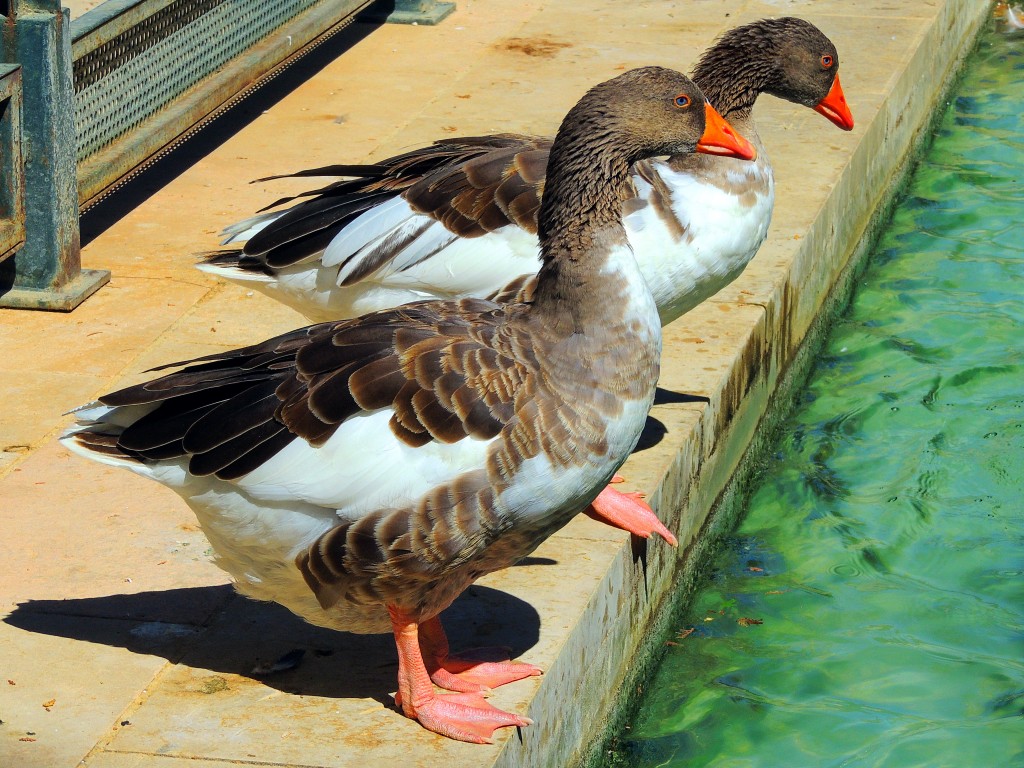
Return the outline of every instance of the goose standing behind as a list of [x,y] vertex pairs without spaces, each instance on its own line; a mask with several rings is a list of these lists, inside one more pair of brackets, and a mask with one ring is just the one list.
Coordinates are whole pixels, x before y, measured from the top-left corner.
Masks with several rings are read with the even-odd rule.
[[[361,176],[304,194],[312,198],[283,211],[262,214],[231,227],[226,243],[247,241],[243,248],[211,253],[199,268],[261,291],[319,322],[337,319],[427,298],[486,297],[500,301],[529,298],[540,266],[536,224],[552,140],[511,134],[447,140],[368,166],[335,166],[301,172],[298,176],[337,175]],[[810,22],[790,17],[762,20],[729,30],[701,57],[693,77],[713,106],[759,149],[756,163],[705,154],[678,154],[662,160],[646,159],[634,164],[623,210],[626,234],[665,326],[737,278],[765,240],[774,204],[774,178],[751,115],[757,97],[762,91],[814,109],[845,130],[854,126],[838,76],[839,60],[834,44]],[[608,487],[588,510],[590,516],[644,538],[656,533],[674,545],[675,538],[637,494],[624,494]]]
[[[287,209],[261,214],[228,228],[225,244],[245,243],[242,248],[209,253],[200,269],[259,290],[297,310],[313,321],[335,320],[426,298],[488,297],[503,299],[530,288],[540,264],[537,237],[537,221],[551,139],[510,134],[481,137],[449,139],[368,166],[340,165],[300,172],[294,176],[358,176],[299,196],[310,198]],[[645,159],[632,166],[631,191],[624,196],[625,229],[643,275],[654,296],[664,326],[720,290],[742,272],[766,237],[774,202],[774,176],[753,124],[752,110],[759,94],[766,93],[815,109],[845,131],[854,126],[838,76],[839,56],[832,42],[811,23],[793,17],[758,21],[727,31],[701,58],[692,77],[714,107],[759,149],[756,164],[702,155],[675,154],[666,160]],[[287,197],[269,207],[295,200]]]
[[[247,596],[278,602],[314,624],[356,632],[394,631],[399,658],[397,699],[406,714],[437,733],[466,741],[488,742],[497,727],[529,724],[528,719],[496,709],[480,696],[482,689],[540,673],[534,666],[508,661],[475,665],[451,656],[438,616],[475,578],[519,561],[591,502],[635,446],[651,404],[658,375],[661,337],[656,306],[640,275],[621,223],[621,202],[629,193],[629,164],[648,156],[693,152],[701,138],[739,156],[750,154],[749,144],[734,135],[687,78],[653,66],[628,72],[589,91],[566,117],[552,147],[547,190],[538,220],[543,264],[532,302],[502,304],[476,299],[417,303],[344,321],[310,326],[249,347],[199,358],[180,371],[113,393],[78,411],[79,422],[61,438],[72,451],[168,484],[192,506],[222,566]],[[437,696],[431,681],[458,693]]]

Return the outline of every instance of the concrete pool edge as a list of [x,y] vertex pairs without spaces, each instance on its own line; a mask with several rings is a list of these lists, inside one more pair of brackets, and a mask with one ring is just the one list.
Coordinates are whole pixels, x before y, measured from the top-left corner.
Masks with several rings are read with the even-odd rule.
[[787,370],[779,380],[769,400],[753,438],[747,446],[737,468],[713,505],[693,551],[678,570],[677,592],[667,598],[674,604],[659,610],[657,618],[650,628],[647,645],[636,652],[639,662],[623,682],[623,690],[636,690],[636,695],[617,701],[603,737],[596,747],[589,749],[575,765],[588,768],[607,765],[602,758],[614,750],[614,741],[635,714],[644,679],[650,676],[662,657],[662,644],[671,623],[679,619],[691,603],[701,580],[706,578],[706,567],[725,537],[739,524],[760,465],[776,441],[779,431],[794,407],[794,398],[800,393],[814,366],[815,358],[827,336],[832,324],[846,309],[854,291],[856,282],[867,265],[867,258],[884,231],[918,161],[930,143],[930,131],[939,121],[944,111],[941,102],[958,81],[964,58],[974,49],[972,44],[964,52],[936,102],[926,130],[915,139],[913,147],[895,171],[879,205],[849,261],[837,278],[812,325],[808,330]]
[[[639,554],[627,544],[610,565],[598,596],[591,601],[531,704],[529,715],[550,723],[555,716],[585,707],[588,715],[559,718],[561,738],[547,739],[544,750],[531,751],[532,739],[508,739],[494,766],[599,766],[613,736],[622,730],[646,675],[660,657],[659,649],[675,613],[662,604],[677,601],[679,589],[687,598],[717,541],[735,525],[744,499],[744,489],[809,372],[830,322],[845,308],[867,256],[889,218],[894,205],[943,110],[943,100],[956,83],[964,61],[973,50],[990,8],[952,1],[944,3],[846,165],[803,243],[803,252],[829,250],[829,264],[820,268],[816,291],[793,298],[794,286],[805,287],[798,258],[772,301],[765,304],[708,407],[698,409],[701,415],[677,448],[671,466],[652,495],[654,508],[679,531],[681,517],[687,524],[680,537],[679,557],[667,564],[664,545],[655,545],[655,553]],[[600,648],[603,663],[577,666],[576,684],[548,699],[556,681],[570,682],[555,666],[573,662],[573,638],[587,638]],[[618,604],[627,608],[609,624],[598,615],[608,600],[607,594],[619,594]],[[842,199],[853,199],[857,205],[841,206]],[[570,739],[571,726],[583,727]],[[931,78],[933,89],[919,87]],[[592,730],[597,722],[603,722],[596,735]],[[835,243],[854,243],[850,249]]]

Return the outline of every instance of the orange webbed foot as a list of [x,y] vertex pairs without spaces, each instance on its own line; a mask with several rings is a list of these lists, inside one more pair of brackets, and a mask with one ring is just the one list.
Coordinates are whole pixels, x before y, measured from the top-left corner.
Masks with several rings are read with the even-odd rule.
[[481,693],[487,692],[492,688],[529,677],[542,674],[542,670],[536,666],[510,660],[510,649],[505,647],[478,648],[451,655],[448,640],[438,617],[434,617],[421,624],[420,643],[431,679],[434,684],[451,691]]
[[[437,616],[420,620],[416,614],[389,603],[387,607],[394,633],[399,664],[398,675],[399,689],[395,697],[396,702],[407,716],[417,720],[427,729],[453,739],[474,743],[491,743],[494,731],[502,727],[531,725],[532,719],[500,710],[486,702],[479,692],[465,692],[438,696],[432,685],[431,674],[441,669],[439,662],[448,657],[448,642]],[[502,667],[509,663],[499,663],[495,666]]]
[[[651,508],[643,500],[643,494],[637,492],[631,493],[622,493],[610,487],[606,487],[584,513],[591,517],[644,538],[648,538],[655,532],[672,546],[677,546],[677,539],[657,517]],[[622,478],[617,475],[612,478],[612,482],[621,482]]]

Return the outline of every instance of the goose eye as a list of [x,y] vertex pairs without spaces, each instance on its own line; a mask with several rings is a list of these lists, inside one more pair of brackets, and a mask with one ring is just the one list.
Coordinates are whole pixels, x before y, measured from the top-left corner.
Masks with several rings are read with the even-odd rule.
[[833,65],[834,61],[833,56],[825,54],[821,58],[821,63],[824,68],[829,68]]
[[689,107],[691,103],[691,98],[687,95],[681,94],[676,96],[674,100],[675,105],[680,108],[685,108]]

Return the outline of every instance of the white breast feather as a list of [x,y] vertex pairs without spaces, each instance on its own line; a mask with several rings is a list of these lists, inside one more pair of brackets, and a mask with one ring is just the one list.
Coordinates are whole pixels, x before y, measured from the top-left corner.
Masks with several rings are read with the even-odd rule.
[[[626,216],[624,223],[643,275],[655,298],[663,324],[667,324],[719,291],[739,274],[754,255],[766,236],[773,206],[774,189],[770,170],[753,163],[741,171],[729,171],[743,176],[730,177],[729,182],[743,182],[756,175],[767,174],[768,193],[757,197],[753,206],[746,207],[738,196],[686,173],[673,172],[663,161],[654,166],[670,188],[674,214],[689,234],[678,241],[651,204]],[[640,199],[649,199],[651,186],[635,177]]]
[[487,295],[525,274],[535,274],[540,267],[539,250],[536,237],[515,226],[508,226],[496,232],[477,238],[458,238],[441,252],[405,270],[388,276],[382,283],[390,287],[411,288],[428,292],[440,298],[459,297],[477,297]]
[[490,440],[467,438],[452,444],[433,442],[417,447],[412,447],[398,439],[387,424],[393,412],[390,408],[359,414],[345,421],[322,447],[317,448],[298,437],[255,470],[234,481],[222,481],[212,477],[186,476],[187,461],[183,459],[145,463],[96,453],[78,446],[70,437],[77,431],[98,424],[126,426],[155,408],[156,404],[122,407],[112,407],[94,403],[77,410],[78,424],[62,440],[71,450],[103,463],[127,468],[190,495],[201,493],[204,486],[211,488],[235,485],[254,501],[305,503],[334,511],[344,518],[356,519],[367,512],[382,508],[400,507],[415,503],[429,490],[471,470],[484,466]]
[[431,488],[449,482],[462,473],[484,466],[486,454],[491,441],[467,438],[452,444],[433,442],[414,448],[395,437],[388,424],[393,411],[387,408],[353,417],[344,422],[322,447],[315,448],[299,438],[295,440],[257,469],[235,482],[254,498],[269,500],[295,498],[313,504],[337,510],[340,516],[354,519],[376,509],[405,506],[416,502]]

